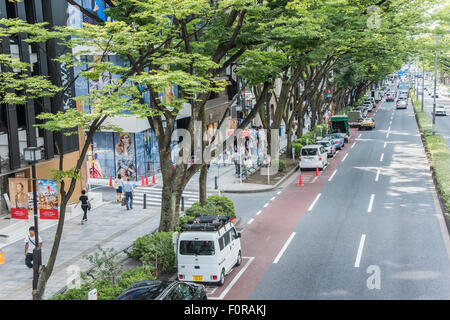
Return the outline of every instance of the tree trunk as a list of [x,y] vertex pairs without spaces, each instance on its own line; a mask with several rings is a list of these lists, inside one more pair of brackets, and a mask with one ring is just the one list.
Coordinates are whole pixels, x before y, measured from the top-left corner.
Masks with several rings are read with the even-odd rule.
[[199,191],[200,199],[199,197],[200,203],[201,207],[202,206],[206,205],[207,191],[207,180],[208,166],[207,164],[203,164],[200,170],[199,183]]

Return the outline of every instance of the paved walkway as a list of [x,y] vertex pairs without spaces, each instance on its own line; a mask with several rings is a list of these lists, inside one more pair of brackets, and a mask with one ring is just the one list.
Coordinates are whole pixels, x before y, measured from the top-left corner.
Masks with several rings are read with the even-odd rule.
[[[103,248],[113,248],[118,251],[123,250],[130,246],[137,237],[151,233],[159,227],[159,212],[158,208],[142,210],[137,208],[127,211],[118,204],[111,203],[92,210],[88,215],[88,224],[82,225],[77,217],[65,222],[64,230],[54,271],[48,283],[44,298],[49,298],[66,285],[70,274],[68,266],[77,266],[83,271],[87,271],[91,264],[83,258],[96,251],[96,246],[99,245]],[[24,263],[24,241],[18,241],[3,248],[5,255],[5,264],[0,266],[0,300],[11,299],[31,299],[32,270],[27,268]],[[43,241],[43,262],[47,263],[56,228],[56,226],[43,230],[40,234]]]

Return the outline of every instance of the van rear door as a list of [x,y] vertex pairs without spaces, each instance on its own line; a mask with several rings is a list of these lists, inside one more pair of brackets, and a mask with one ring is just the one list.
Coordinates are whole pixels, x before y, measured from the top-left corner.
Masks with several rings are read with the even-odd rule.
[[180,265],[179,274],[185,274],[186,278],[185,281],[211,281],[211,275],[221,275],[217,273],[217,267],[218,259],[220,256],[219,248],[216,248],[215,242],[211,239],[206,240],[194,239],[181,239],[179,243],[178,265]]

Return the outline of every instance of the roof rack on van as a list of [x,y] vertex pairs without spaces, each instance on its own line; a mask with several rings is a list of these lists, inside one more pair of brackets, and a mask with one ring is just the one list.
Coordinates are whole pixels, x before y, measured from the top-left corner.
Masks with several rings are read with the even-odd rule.
[[221,228],[230,221],[231,217],[224,215],[204,215],[196,214],[194,219],[188,220],[188,224],[181,226],[183,231],[215,231]]

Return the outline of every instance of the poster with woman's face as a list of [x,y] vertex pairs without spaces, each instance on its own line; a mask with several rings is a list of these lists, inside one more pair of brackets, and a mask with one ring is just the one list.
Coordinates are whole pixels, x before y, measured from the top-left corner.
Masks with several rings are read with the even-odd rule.
[[25,178],[9,178],[9,193],[11,209],[11,217],[14,219],[28,219],[28,180]]
[[114,149],[115,153],[116,163],[116,175],[120,174],[122,178],[126,177],[135,178],[136,176],[136,167],[135,162],[136,158],[135,156],[134,133],[121,132],[123,133],[115,133],[115,142],[116,144]]

